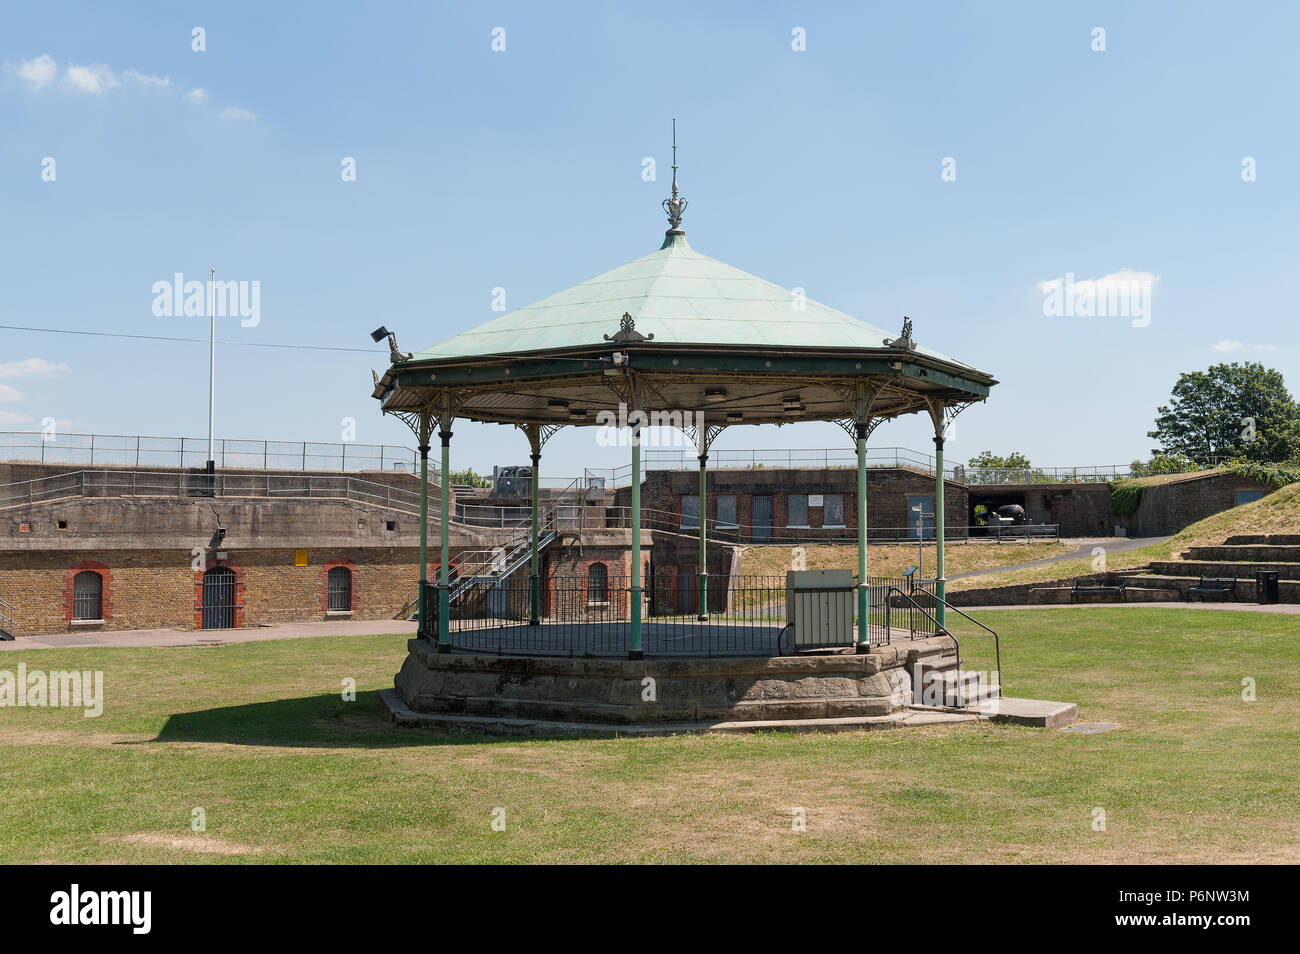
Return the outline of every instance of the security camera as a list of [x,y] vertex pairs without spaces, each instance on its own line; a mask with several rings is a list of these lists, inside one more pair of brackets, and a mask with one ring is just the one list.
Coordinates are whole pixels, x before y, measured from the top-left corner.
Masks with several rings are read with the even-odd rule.
[[627,364],[627,354],[620,352],[614,352],[612,355],[613,364],[617,367],[621,367]]
[[386,326],[382,326],[371,333],[372,340],[377,343],[381,341],[390,334]]

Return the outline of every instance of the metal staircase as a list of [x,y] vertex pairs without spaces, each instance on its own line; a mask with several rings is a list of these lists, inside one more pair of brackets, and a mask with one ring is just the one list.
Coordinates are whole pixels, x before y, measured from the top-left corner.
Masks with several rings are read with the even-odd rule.
[[[463,552],[451,568],[456,572],[449,591],[449,599],[453,604],[458,597],[476,585],[492,584],[509,578],[531,559],[531,520],[521,524],[517,533],[506,543],[497,547]],[[539,509],[538,546],[539,553],[556,539],[562,520],[574,521],[576,528],[581,528],[585,509],[585,498],[581,492],[581,480],[577,478],[556,495],[548,506]],[[419,592],[399,610],[398,618],[417,619],[419,612]],[[576,493],[577,502],[567,500],[571,493]]]

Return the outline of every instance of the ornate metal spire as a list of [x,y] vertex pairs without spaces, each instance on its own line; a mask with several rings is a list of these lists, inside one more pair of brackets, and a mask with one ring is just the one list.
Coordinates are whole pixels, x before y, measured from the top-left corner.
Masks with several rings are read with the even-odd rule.
[[662,207],[668,216],[670,225],[673,230],[679,230],[682,217],[688,204],[687,199],[679,196],[677,178],[676,143],[675,118],[673,118],[673,161],[672,168],[673,172],[672,191],[671,197],[663,201]]

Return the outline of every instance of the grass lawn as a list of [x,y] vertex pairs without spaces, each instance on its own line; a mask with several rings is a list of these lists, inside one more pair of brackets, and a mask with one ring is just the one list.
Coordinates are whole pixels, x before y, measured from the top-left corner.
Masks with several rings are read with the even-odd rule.
[[[1083,719],[1123,723],[1120,730],[1094,736],[985,724],[869,733],[594,740],[502,741],[398,729],[381,720],[373,691],[389,685],[405,651],[401,637],[337,637],[263,642],[212,648],[35,650],[0,654],[0,669],[102,668],[107,706],[99,719],[60,709],[0,708],[0,856],[8,862],[318,862],[859,861],[1300,862],[1300,727],[1300,617],[1246,612],[1095,608],[987,612],[981,616],[1001,631],[1008,695],[1078,701]],[[970,668],[986,663],[989,649],[971,632],[957,630]],[[360,691],[354,703],[339,698],[342,679],[354,677]],[[1242,702],[1242,679],[1256,679],[1258,701]],[[206,833],[189,828],[195,806],[206,810]],[[791,831],[794,808],[806,810],[807,832]],[[492,831],[492,811],[505,808],[507,831]],[[1093,830],[1093,809],[1106,812],[1106,831]]]

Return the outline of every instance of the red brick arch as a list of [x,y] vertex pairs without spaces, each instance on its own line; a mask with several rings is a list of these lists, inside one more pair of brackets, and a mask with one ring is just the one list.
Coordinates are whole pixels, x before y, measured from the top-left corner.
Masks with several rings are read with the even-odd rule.
[[217,560],[209,556],[201,569],[195,571],[195,605],[194,628],[200,631],[203,627],[203,582],[205,571],[219,567],[227,568],[235,572],[235,628],[245,628],[245,575],[243,566],[234,560]]
[[83,560],[74,564],[66,570],[65,583],[64,620],[70,624],[73,618],[74,580],[78,573],[89,570],[99,573],[102,579],[101,602],[101,619],[107,622],[111,618],[112,608],[111,590],[113,578],[111,569],[105,564],[92,560]]
[[357,567],[354,562],[345,558],[334,558],[323,564],[321,575],[321,611],[322,617],[328,613],[328,579],[330,570],[339,566],[347,568],[351,574],[351,595],[350,612],[355,612],[357,603]]

